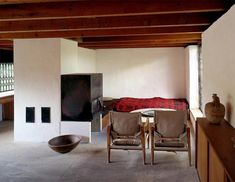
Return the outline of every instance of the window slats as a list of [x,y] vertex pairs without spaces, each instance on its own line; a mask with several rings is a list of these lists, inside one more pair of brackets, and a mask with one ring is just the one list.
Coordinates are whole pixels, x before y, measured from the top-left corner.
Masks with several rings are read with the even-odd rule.
[[14,78],[13,67],[13,63],[0,63],[0,92],[2,92],[14,90]]

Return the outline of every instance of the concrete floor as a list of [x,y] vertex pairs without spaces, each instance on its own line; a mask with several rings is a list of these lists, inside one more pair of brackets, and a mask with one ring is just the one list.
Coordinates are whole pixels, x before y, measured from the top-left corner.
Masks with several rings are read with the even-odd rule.
[[[92,140],[94,141],[90,144],[81,144],[74,150],[70,153],[66,154],[59,154],[51,150],[47,145],[47,143],[13,143],[13,129],[12,122],[0,122],[0,182],[82,182],[91,182],[89,181],[101,182],[112,181],[145,182],[159,181],[164,182],[199,182],[196,169],[188,166],[188,158],[187,153],[183,152],[177,154],[170,152],[156,152],[156,160],[157,164],[153,166],[149,164],[144,166],[142,163],[141,152],[139,151],[111,151],[111,157],[112,163],[108,164],[106,157],[106,137],[105,132],[97,133],[93,133]],[[150,163],[150,153],[147,149],[147,162]]]

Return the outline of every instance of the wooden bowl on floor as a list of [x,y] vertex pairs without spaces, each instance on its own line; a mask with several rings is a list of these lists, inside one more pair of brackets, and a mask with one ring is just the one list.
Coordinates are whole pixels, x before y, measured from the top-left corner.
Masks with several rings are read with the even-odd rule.
[[71,151],[80,143],[81,139],[81,137],[76,135],[60,135],[62,136],[58,136],[48,141],[48,144],[51,149],[59,153],[63,153],[61,154],[67,153]]

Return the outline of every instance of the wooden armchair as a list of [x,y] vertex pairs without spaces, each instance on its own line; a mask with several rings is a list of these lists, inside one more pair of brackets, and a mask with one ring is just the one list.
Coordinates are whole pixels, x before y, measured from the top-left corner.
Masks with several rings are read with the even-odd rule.
[[110,114],[110,121],[108,126],[107,127],[107,143],[108,161],[110,164],[110,155],[111,149],[133,150],[142,150],[143,154],[143,163],[145,164],[146,155],[145,152],[145,139],[144,128],[141,124],[141,113],[136,113],[114,112],[112,111],[108,114]]
[[151,152],[152,164],[154,164],[154,150],[163,151],[188,151],[189,163],[190,166],[191,164],[191,155],[190,134],[190,129],[187,122],[187,112],[178,110],[179,111],[155,111],[154,118],[154,123],[151,127]]

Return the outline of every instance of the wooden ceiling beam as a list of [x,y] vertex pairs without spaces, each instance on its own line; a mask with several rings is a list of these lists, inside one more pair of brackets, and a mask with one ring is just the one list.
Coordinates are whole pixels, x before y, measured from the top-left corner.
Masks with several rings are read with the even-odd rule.
[[67,1],[65,0],[0,0],[0,5],[4,5],[15,4],[23,4],[28,3],[26,4],[31,3],[45,3],[52,2],[56,2]]
[[[115,0],[103,1],[105,0],[94,1],[88,0],[86,1],[76,1],[56,2],[36,3],[20,4],[16,4],[0,5],[0,14],[1,20],[12,20],[29,19],[27,20],[36,19],[50,19],[92,17],[117,16],[143,15],[156,14],[167,14],[182,13],[205,12],[218,12],[225,11],[231,5],[230,1],[214,0],[213,1],[207,0],[197,0],[197,2],[186,0],[165,0],[151,1]],[[1,2],[5,2],[4,0],[0,1]]]
[[0,40],[0,46],[13,46],[13,41],[11,40]]
[[200,40],[201,38],[201,33],[193,33],[189,34],[182,34],[164,35],[151,35],[133,36],[124,36],[106,37],[94,37],[84,38],[82,39],[83,43],[88,43],[97,42],[101,43],[108,42],[122,42],[139,41],[150,41],[173,40]]
[[181,42],[183,43],[177,42],[179,43],[175,42],[161,43],[151,42],[153,43],[145,42],[141,42],[137,43],[121,44],[104,44],[96,45],[82,44],[77,46],[91,49],[104,49],[121,48],[140,48],[157,47],[185,47],[189,45],[196,45],[201,43],[199,42]]
[[90,30],[103,29],[132,28],[159,27],[185,26],[199,26],[208,25],[221,15],[217,13],[192,13],[190,14],[173,14],[165,15],[167,14],[151,15],[136,16],[114,17],[87,18],[62,19],[48,20],[35,20],[13,21],[2,21],[0,24],[0,33],[15,32],[40,31],[68,30]]
[[13,50],[13,41],[11,40],[0,40],[0,49],[5,50]]
[[93,47],[85,46],[79,46],[82,47],[90,49],[113,49],[128,48],[154,48],[169,47],[185,47],[189,44],[140,44],[136,45],[135,44],[131,45],[120,45],[104,46],[96,46],[98,47],[92,46]]
[[56,31],[44,31],[24,32],[2,33],[0,31],[0,39],[10,39],[31,38],[62,38],[83,37],[97,37],[118,36],[125,36],[146,35],[163,35],[182,34],[201,33],[208,27],[206,26],[179,26],[175,27],[159,27],[141,28],[129,29],[131,28],[125,29],[109,29],[87,30],[78,30]]
[[98,47],[113,47],[133,45],[137,46],[140,45],[163,45],[180,44],[186,44],[184,45],[191,44],[198,44],[202,41],[198,40],[150,40],[141,40],[143,41],[138,41],[120,42],[102,42],[84,43],[78,43],[78,46],[85,47],[91,47],[89,48]]
[[13,52],[13,46],[0,46],[0,50],[12,50]]

